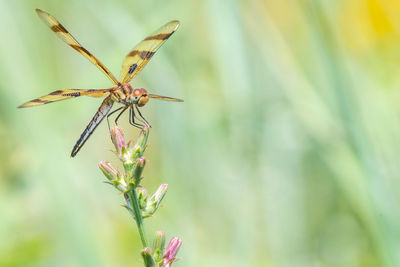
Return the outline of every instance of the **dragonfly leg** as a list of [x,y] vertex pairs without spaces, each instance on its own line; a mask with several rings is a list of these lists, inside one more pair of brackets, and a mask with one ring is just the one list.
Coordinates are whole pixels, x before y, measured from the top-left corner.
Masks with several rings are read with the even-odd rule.
[[136,104],[135,107],[139,115],[144,121],[145,124],[151,128],[151,126],[145,118],[144,118],[139,109]]
[[[140,122],[144,124],[141,126],[144,126],[148,124],[144,121],[142,121],[144,120],[137,116],[136,115],[135,113],[134,118],[135,118]],[[133,108],[132,106],[132,110],[135,110]]]
[[118,121],[118,120],[123,113],[125,112],[128,107],[129,106],[125,106],[123,109],[116,118],[115,121],[116,126]]
[[[141,114],[138,108],[136,107],[137,112],[141,115],[140,116],[139,118],[135,113],[134,118],[136,118],[139,122],[143,123],[142,127],[147,126],[151,127],[147,121]],[[134,109],[132,105],[132,110],[134,113]]]
[[130,106],[129,113],[129,123],[132,125],[137,128],[142,129],[144,125],[139,124],[135,122],[135,113],[133,107],[134,106]]
[[122,107],[118,108],[107,115],[107,120],[109,131],[111,127],[110,128],[109,118],[112,114],[122,109],[123,108],[125,107]]

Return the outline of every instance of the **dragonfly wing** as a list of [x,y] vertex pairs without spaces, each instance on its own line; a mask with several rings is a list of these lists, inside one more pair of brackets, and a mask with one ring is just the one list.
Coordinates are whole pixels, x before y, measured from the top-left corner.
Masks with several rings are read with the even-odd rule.
[[152,94],[149,94],[150,99],[151,98],[167,101],[179,102],[183,102],[183,100],[181,99],[174,98],[163,96],[156,95]]
[[74,157],[79,151],[94,131],[111,109],[113,105],[114,101],[112,101],[111,96],[108,96],[102,103],[101,105],[92,119],[76,143],[71,153],[71,157]]
[[94,56],[90,52],[80,45],[74,37],[51,15],[39,9],[35,9],[40,18],[49,26],[51,30],[57,34],[57,36],[74,49],[80,53],[90,61],[96,66],[113,81],[113,83],[118,85],[119,83],[112,73]]
[[102,89],[98,90],[94,89],[64,89],[62,90],[58,90],[46,95],[33,100],[27,102],[19,106],[18,108],[23,108],[41,105],[50,103],[63,100],[81,96],[85,95],[93,97],[99,97],[108,96],[110,93],[110,89]]
[[124,61],[122,67],[121,73],[121,77],[122,83],[128,82],[142,70],[161,45],[176,31],[179,26],[179,22],[176,20],[174,20],[169,22],[160,28],[151,35],[146,38],[137,45],[129,52]]

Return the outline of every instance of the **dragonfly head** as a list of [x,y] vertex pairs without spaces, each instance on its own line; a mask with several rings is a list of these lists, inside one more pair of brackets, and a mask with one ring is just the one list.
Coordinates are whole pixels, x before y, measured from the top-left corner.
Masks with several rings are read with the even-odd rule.
[[138,88],[140,89],[134,89],[130,97],[131,97],[131,102],[136,104],[140,107],[144,106],[147,102],[148,102],[149,98],[147,90],[143,88]]

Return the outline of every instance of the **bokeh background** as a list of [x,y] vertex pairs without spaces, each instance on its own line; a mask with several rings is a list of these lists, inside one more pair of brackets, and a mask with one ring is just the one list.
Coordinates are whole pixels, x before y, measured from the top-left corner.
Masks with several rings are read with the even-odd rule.
[[[160,229],[166,231],[167,237],[178,236],[184,241],[176,266],[400,266],[400,119],[400,2],[393,0],[332,0],[166,1],[105,1],[56,1],[0,0],[0,266],[142,266],[140,255],[141,244],[134,222],[121,206],[123,199],[113,188],[103,183],[104,178],[97,166],[100,160],[116,161],[108,150],[112,147],[105,122],[98,128],[75,159],[69,157],[72,147],[102,100],[84,97],[20,111],[16,107],[26,101],[62,88],[109,88],[110,81],[88,61],[57,38],[37,17],[34,8],[41,8],[57,17],[71,33],[118,77],[123,58],[134,45],[167,21],[179,18],[181,26],[133,82],[133,86],[146,88],[151,92],[185,99],[184,104],[152,101],[142,109],[153,126],[148,147],[144,184],[152,193],[160,183],[169,183],[169,190],[161,208],[154,217],[145,221],[148,236]],[[129,126],[125,115],[120,122],[128,138],[136,138],[139,131]]]

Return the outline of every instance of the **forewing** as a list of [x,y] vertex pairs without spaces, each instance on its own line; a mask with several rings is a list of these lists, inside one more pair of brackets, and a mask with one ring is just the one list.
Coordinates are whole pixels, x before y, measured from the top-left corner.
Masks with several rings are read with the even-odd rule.
[[96,66],[113,81],[114,84],[118,84],[117,80],[111,72],[95,57],[87,50],[79,44],[75,38],[51,15],[37,8],[36,11],[39,16],[50,28],[54,32],[65,42],[74,49],[80,53],[84,56]]
[[169,22],[160,28],[151,35],[146,38],[133,48],[126,57],[123,63],[121,73],[121,77],[122,83],[128,82],[141,71],[162,44],[176,31],[179,26],[179,22],[176,20],[174,20]]
[[110,92],[110,89],[102,89],[98,90],[92,89],[64,89],[62,90],[58,90],[46,95],[36,99],[32,100],[21,105],[17,108],[23,108],[36,106],[50,103],[67,99],[86,95],[88,96],[95,97],[99,97],[108,96]]
[[94,131],[111,109],[114,103],[111,99],[111,95],[105,99],[104,100],[94,116],[76,143],[71,153],[71,157],[74,157],[79,151]]
[[167,101],[179,102],[183,102],[183,100],[181,99],[174,98],[163,96],[156,95],[152,94],[149,94],[150,99],[151,98]]

